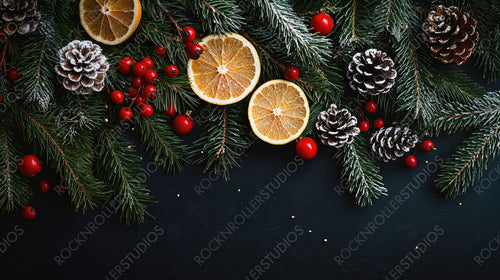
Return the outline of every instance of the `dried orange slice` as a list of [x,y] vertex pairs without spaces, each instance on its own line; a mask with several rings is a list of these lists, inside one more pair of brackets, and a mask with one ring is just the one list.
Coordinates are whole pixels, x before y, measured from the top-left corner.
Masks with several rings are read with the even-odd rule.
[[291,82],[283,80],[272,80],[263,84],[255,91],[250,100],[248,111],[248,116],[253,132],[262,140],[271,144],[280,145],[288,143],[294,140],[300,136],[306,127],[309,119],[309,107],[307,99],[301,88],[295,84]]
[[116,45],[121,43],[128,39],[133,34],[140,22],[142,14],[142,8],[139,0],[80,0],[80,20],[82,25],[88,34],[96,41],[109,45]]
[[258,53],[249,41],[242,36],[234,33],[229,33],[224,36],[210,35],[202,39],[200,43],[204,50],[199,59],[195,60],[189,60],[188,65],[188,74],[193,91],[202,99],[210,103],[221,105],[225,105],[235,103],[245,98],[254,88],[259,80],[261,68]]

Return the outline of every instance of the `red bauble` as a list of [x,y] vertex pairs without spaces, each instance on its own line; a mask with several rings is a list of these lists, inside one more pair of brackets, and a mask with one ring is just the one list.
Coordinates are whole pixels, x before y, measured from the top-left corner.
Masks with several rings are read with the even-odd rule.
[[140,104],[139,107],[140,111],[142,116],[146,118],[150,117],[153,113],[154,111],[152,106],[148,104]]
[[133,65],[134,67],[134,62],[131,58],[127,57],[122,57],[118,63],[118,71],[123,74],[127,74],[131,72]]
[[333,20],[328,14],[324,13],[318,13],[312,17],[310,25],[312,27],[313,31],[317,33],[322,36],[329,34],[333,29]]
[[145,74],[144,75],[145,80],[147,84],[151,84],[155,83],[158,77],[157,72],[154,70],[147,70]]
[[128,86],[126,91],[129,95],[129,96],[133,98],[134,97],[138,94],[138,92],[137,88],[136,88],[132,86]]
[[367,101],[365,104],[365,108],[368,113],[372,113],[376,112],[378,108],[375,103],[376,102],[371,101]]
[[137,88],[139,88],[146,83],[145,82],[144,76],[135,76],[132,81],[132,87]]
[[168,109],[164,110],[164,114],[170,117],[173,117],[176,113],[176,109],[174,104],[172,103],[167,103],[167,108]]
[[133,67],[133,73],[137,76],[144,76],[147,70],[147,68],[146,64],[142,62],[137,62]]
[[190,42],[194,41],[196,35],[195,30],[191,27],[184,27],[181,32],[182,39],[186,42]]
[[30,206],[26,206],[23,210],[22,213],[22,217],[29,220],[34,219],[36,216],[36,212],[34,207]]
[[157,55],[161,57],[165,57],[166,55],[166,51],[163,47],[155,45],[153,48],[153,50]]
[[430,140],[425,140],[425,142],[424,140],[421,147],[423,148],[421,149],[427,152],[432,152],[430,151],[435,150],[434,143]]
[[154,64],[153,60],[152,59],[148,57],[145,57],[140,61],[145,64],[147,68],[152,68]]
[[39,191],[45,193],[49,191],[50,189],[50,184],[49,182],[45,180],[42,180],[38,183]]
[[192,130],[193,126],[193,122],[191,117],[186,115],[178,115],[174,120],[172,125],[174,130],[177,134],[184,135],[188,133]]
[[119,116],[122,120],[127,121],[131,119],[132,117],[132,110],[127,107],[122,107],[119,112]]
[[120,104],[122,103],[124,99],[124,94],[120,91],[116,90],[112,92],[111,91],[110,97],[112,102],[116,104]]
[[168,65],[165,70],[165,73],[168,77],[173,78],[177,76],[179,72],[177,67],[174,65]]
[[143,94],[148,100],[150,99],[154,99],[156,97],[157,91],[156,87],[153,85],[146,85],[143,90]]
[[314,140],[308,137],[305,137],[296,143],[295,150],[297,155],[303,159],[310,159],[314,158],[317,153],[317,145]]
[[41,166],[39,162],[39,159],[34,155],[30,154],[25,156],[20,160],[19,159],[18,166],[20,171],[24,176],[31,177],[37,175],[41,170]]
[[408,167],[412,168],[416,167],[417,163],[417,161],[416,157],[412,155],[408,155],[405,159],[405,163]]
[[379,129],[383,127],[384,127],[385,124],[383,119],[382,118],[378,118],[374,120],[373,123],[374,128]]
[[370,126],[368,121],[361,121],[358,125],[359,128],[361,132],[365,132],[369,130]]
[[[203,52],[203,47],[198,44],[191,44],[193,45],[189,45],[189,47],[186,47],[188,56],[191,59],[197,60]],[[188,45],[187,43],[186,45]]]
[[22,76],[17,69],[13,69],[9,71],[8,76],[10,81],[14,82],[20,79]]
[[292,81],[298,78],[299,74],[299,69],[296,67],[292,65],[291,65],[287,67],[286,66],[285,73],[285,78],[290,81]]

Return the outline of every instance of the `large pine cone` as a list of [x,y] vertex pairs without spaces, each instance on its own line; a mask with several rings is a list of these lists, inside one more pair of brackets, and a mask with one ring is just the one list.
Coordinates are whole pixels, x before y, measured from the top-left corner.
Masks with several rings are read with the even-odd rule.
[[350,82],[350,87],[354,90],[362,94],[377,95],[388,92],[393,85],[394,85],[397,74],[396,70],[392,69],[394,65],[392,59],[388,57],[386,53],[375,49],[369,49],[364,52],[356,53],[353,58],[348,67],[348,71],[347,75]]
[[357,119],[349,113],[346,109],[338,110],[335,104],[332,104],[328,110],[321,112],[318,116],[318,120],[316,124],[317,133],[322,143],[336,148],[340,148],[345,144],[351,144],[355,136],[359,134],[360,131],[357,125]]
[[378,159],[387,162],[390,160],[394,160],[404,155],[404,153],[415,147],[415,146],[418,141],[418,137],[415,132],[407,127],[401,127],[397,126],[393,127],[382,128],[373,134],[370,139],[371,147],[373,152]]
[[102,53],[101,47],[89,41],[81,41],[75,40],[70,43],[59,51],[59,55],[60,63],[54,68],[58,74],[58,79],[63,85],[67,89],[75,93],[84,95],[89,94],[94,91],[98,92],[103,89],[107,70],[110,68],[106,58]]
[[37,0],[0,0],[0,29],[8,36],[14,35],[16,33],[21,34],[25,34],[34,31],[37,27],[41,16],[39,11],[37,9]]
[[452,6],[447,8],[441,5],[435,11],[431,11],[428,16],[427,20],[423,23],[422,28],[424,32],[422,35],[423,39],[427,44],[432,52],[433,57],[445,63],[449,63],[453,62],[459,65],[463,64],[472,54],[475,48],[475,42],[478,37],[477,24],[476,20],[470,17],[468,13],[460,12],[457,7]]

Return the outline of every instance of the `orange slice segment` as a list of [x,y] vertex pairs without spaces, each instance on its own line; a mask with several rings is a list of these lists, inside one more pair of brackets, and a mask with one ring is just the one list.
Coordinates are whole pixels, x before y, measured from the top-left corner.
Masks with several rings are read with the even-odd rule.
[[202,99],[210,103],[221,105],[225,105],[235,103],[245,98],[255,87],[259,79],[261,69],[259,57],[257,52],[250,42],[240,35],[233,33],[229,33],[224,36],[210,35],[202,39],[200,43],[204,50],[199,59],[195,60],[189,60],[188,65],[188,74],[193,91]]
[[139,25],[142,14],[142,8],[139,0],[81,0],[79,5],[80,9],[80,20],[82,25],[88,34],[96,41],[109,45],[116,45],[121,43],[128,39],[134,32]]
[[248,111],[248,116],[253,132],[262,140],[271,144],[278,145],[286,144],[294,140],[300,136],[306,127],[309,117],[309,107],[307,99],[302,89],[295,84],[291,82],[283,80],[273,80],[265,83],[256,90],[250,99]]

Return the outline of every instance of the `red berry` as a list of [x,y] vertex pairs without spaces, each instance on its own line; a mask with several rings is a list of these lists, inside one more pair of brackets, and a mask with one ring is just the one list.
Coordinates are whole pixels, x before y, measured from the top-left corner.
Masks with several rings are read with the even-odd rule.
[[424,142],[423,140],[422,147],[421,145],[422,149],[423,150],[427,152],[430,152],[435,149],[434,147],[434,143],[430,140],[425,140]]
[[147,70],[145,74],[144,75],[145,80],[147,84],[151,84],[155,83],[158,77],[157,72],[154,70]]
[[164,110],[164,114],[170,117],[174,116],[176,113],[176,109],[174,104],[172,103],[167,103],[167,108],[168,109]]
[[142,62],[137,62],[133,67],[133,73],[137,76],[144,76],[147,70],[147,68],[146,64]]
[[314,158],[317,153],[317,145],[314,140],[308,137],[305,137],[296,143],[295,150],[297,155],[303,159],[310,159]]
[[198,44],[193,44],[193,45],[187,48],[188,57],[195,60],[199,59],[200,56],[203,52],[203,47],[202,47]]
[[165,57],[166,55],[166,51],[163,47],[156,45],[153,48],[153,50],[156,54],[157,55],[161,57]]
[[14,82],[20,79],[22,76],[17,69],[13,69],[9,71],[8,76],[10,81]]
[[408,167],[412,168],[416,167],[417,163],[417,161],[416,157],[412,155],[408,155],[405,159],[405,163]]
[[184,27],[181,32],[182,39],[186,42],[190,42],[194,41],[196,35],[195,30],[191,27]]
[[333,20],[328,14],[324,13],[318,13],[312,17],[310,25],[312,27],[313,31],[317,33],[322,36],[329,34],[333,29]]
[[376,102],[371,101],[367,101],[365,104],[365,108],[368,113],[372,113],[376,112],[378,108],[375,103]]
[[134,66],[134,62],[131,58],[127,57],[122,57],[118,63],[118,71],[123,74],[127,74],[131,72],[132,67]]
[[184,45],[186,50],[187,50],[193,46],[194,46],[194,43],[190,42],[186,42]]
[[368,131],[370,126],[368,121],[361,121],[358,125],[359,128],[361,132],[365,132]]
[[126,91],[129,95],[129,96],[133,98],[134,97],[136,96],[138,92],[137,88],[136,88],[132,86],[128,86]]
[[116,90],[112,92],[111,91],[110,97],[112,102],[116,104],[120,104],[122,103],[124,99],[124,94],[120,91]]
[[145,99],[142,95],[140,95],[136,97],[134,101],[135,104],[139,106],[139,105],[144,103]]
[[34,207],[30,206],[26,206],[23,210],[22,213],[22,217],[25,219],[30,220],[35,218],[36,216],[36,212]]
[[46,193],[47,192],[50,190],[50,183],[47,181],[45,180],[43,180],[39,182],[38,185],[40,192]]
[[192,130],[193,126],[193,122],[191,117],[186,115],[178,115],[174,120],[172,125],[174,130],[177,134],[184,135],[188,133]]
[[148,104],[142,104],[138,106],[140,107],[139,108],[142,116],[146,118],[150,117],[153,113],[153,111],[154,111],[152,106]]
[[20,171],[23,175],[28,177],[32,177],[38,174],[41,170],[41,166],[39,162],[39,159],[34,155],[30,154],[25,156],[20,160],[19,159],[18,166]]
[[148,57],[145,57],[140,61],[145,64],[147,68],[152,68],[154,64],[153,60],[152,59]]
[[146,98],[147,99],[154,99],[156,97],[157,91],[156,87],[153,85],[146,85],[143,90],[143,94]]
[[146,83],[145,82],[144,76],[135,76],[132,81],[132,87],[137,88],[139,88]]
[[119,112],[119,116],[122,120],[127,121],[131,119],[132,117],[132,110],[131,110],[127,107],[122,107]]
[[385,124],[383,119],[382,118],[378,118],[374,120],[373,123],[374,128],[379,129],[380,129],[385,126],[383,125]]
[[299,72],[298,68],[292,65],[291,65],[287,67],[286,66],[285,73],[285,78],[288,80],[292,81],[298,78],[299,74]]
[[173,78],[177,76],[179,72],[177,67],[174,65],[168,65],[165,70],[165,73],[168,77]]

